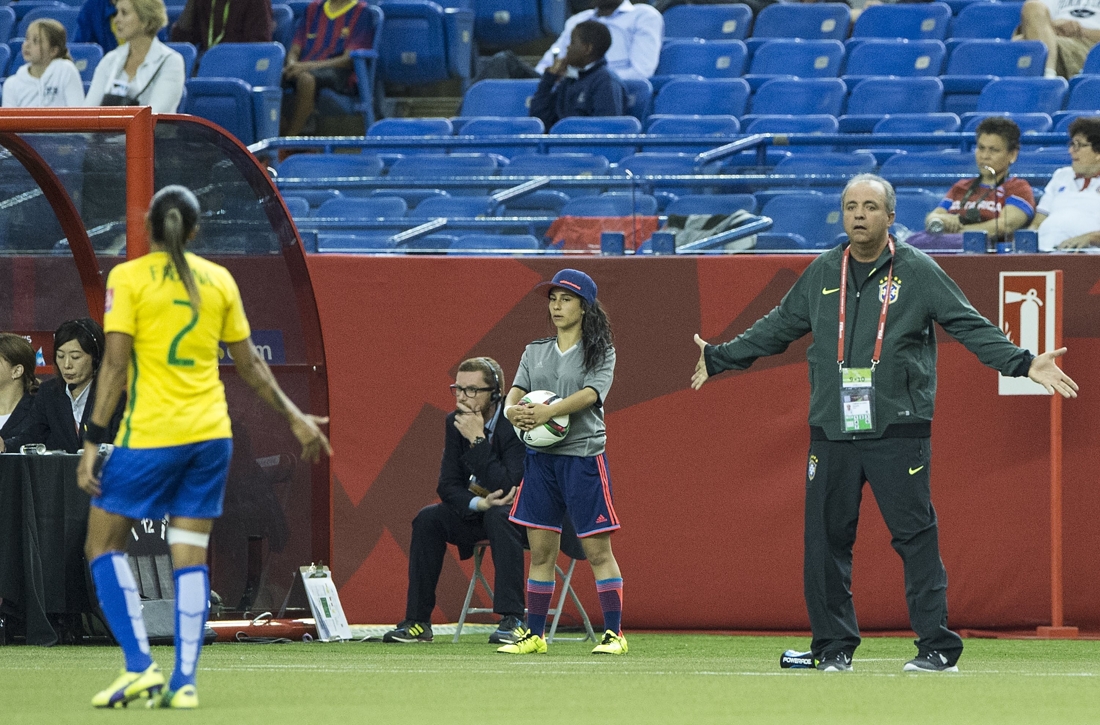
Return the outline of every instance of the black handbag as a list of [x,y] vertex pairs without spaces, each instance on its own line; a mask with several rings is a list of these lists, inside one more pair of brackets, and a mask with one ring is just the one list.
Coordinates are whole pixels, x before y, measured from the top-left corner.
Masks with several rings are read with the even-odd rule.
[[121,95],[105,93],[102,98],[100,106],[132,106],[149,105],[141,103],[138,99],[152,84],[169,56],[165,55],[162,59],[156,70],[145,87],[133,97],[126,95]]

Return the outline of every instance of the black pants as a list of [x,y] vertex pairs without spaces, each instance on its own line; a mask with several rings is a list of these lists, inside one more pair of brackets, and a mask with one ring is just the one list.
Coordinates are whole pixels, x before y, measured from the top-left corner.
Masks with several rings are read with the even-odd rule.
[[525,537],[523,529],[508,520],[509,506],[497,506],[476,517],[464,518],[447,504],[435,504],[423,508],[414,519],[409,559],[409,582],[407,598],[406,619],[429,623],[436,601],[436,591],[448,543],[470,550],[477,541],[489,539],[495,572],[493,609],[498,615],[524,618],[525,606],[524,547]]
[[850,589],[852,560],[864,481],[868,483],[892,538],[891,544],[903,560],[906,598],[912,629],[919,635],[916,644],[921,653],[938,650],[954,663],[964,647],[959,636],[947,628],[947,576],[938,550],[938,522],[930,498],[930,440],[926,438],[889,438],[849,442],[811,441],[806,487],[805,518],[804,591],[813,635],[812,650],[817,658],[843,651],[852,653],[861,641]]

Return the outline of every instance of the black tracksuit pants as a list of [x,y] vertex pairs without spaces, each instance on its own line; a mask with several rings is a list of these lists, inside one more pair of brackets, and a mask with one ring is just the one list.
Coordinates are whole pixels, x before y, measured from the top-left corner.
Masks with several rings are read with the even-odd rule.
[[868,482],[892,538],[891,544],[904,563],[905,591],[911,626],[918,636],[916,643],[920,653],[939,650],[954,664],[964,648],[960,637],[947,628],[947,575],[939,554],[937,517],[930,499],[930,438],[885,438],[846,442],[812,440],[807,471],[805,513],[804,591],[813,635],[812,650],[817,659],[841,651],[851,654],[861,642],[850,589],[853,552],[864,482]]
[[472,547],[476,542],[488,539],[495,571],[493,611],[503,617],[510,615],[525,619],[524,530],[508,520],[509,506],[495,506],[477,517],[463,517],[447,504],[440,503],[424,507],[414,519],[409,558],[409,583],[407,596],[406,619],[429,624],[436,601],[436,588],[440,577],[448,543],[461,547]]

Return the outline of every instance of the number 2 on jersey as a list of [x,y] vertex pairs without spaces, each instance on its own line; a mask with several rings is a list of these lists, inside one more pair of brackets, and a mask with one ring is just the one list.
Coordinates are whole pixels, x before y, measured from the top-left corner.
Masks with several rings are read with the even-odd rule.
[[[193,329],[198,321],[198,316],[197,312],[192,311],[192,316],[190,322],[186,325],[176,334],[171,343],[168,354],[168,365],[187,367],[193,367],[195,363],[194,359],[178,357],[177,353],[178,347],[183,337]],[[191,304],[189,300],[173,300],[173,304],[185,306],[191,309]]]

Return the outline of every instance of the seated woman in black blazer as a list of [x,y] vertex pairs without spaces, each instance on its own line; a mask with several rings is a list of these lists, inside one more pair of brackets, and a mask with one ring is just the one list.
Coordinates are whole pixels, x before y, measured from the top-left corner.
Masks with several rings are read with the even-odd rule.
[[21,336],[9,333],[0,333],[0,453],[5,451],[4,439],[11,438],[22,434],[30,420],[34,394],[39,386],[35,373],[35,352],[26,339]]
[[[6,441],[5,446],[14,452],[22,445],[29,443],[43,443],[48,450],[57,450],[75,453],[82,448],[82,435],[93,411],[96,385],[95,380],[105,344],[105,337],[101,326],[89,317],[63,323],[54,334],[54,346],[56,377],[43,383],[34,399],[30,420],[23,434]],[[111,438],[117,433],[125,403],[121,400],[108,426]]]

